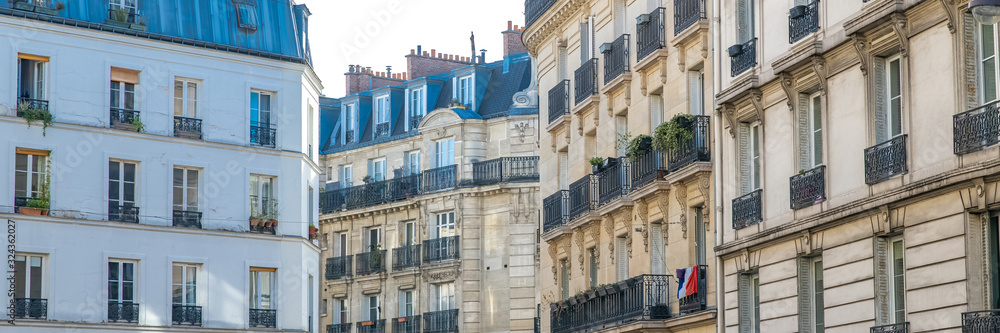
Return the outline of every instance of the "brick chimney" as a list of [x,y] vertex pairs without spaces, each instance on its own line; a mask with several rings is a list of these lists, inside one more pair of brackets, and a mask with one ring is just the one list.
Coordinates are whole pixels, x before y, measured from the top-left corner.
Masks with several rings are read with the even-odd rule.
[[416,50],[410,54],[406,55],[408,79],[414,79],[444,73],[462,67],[473,64],[471,61],[465,61],[456,56],[437,53],[436,49],[431,49],[430,53],[422,52],[422,46],[418,46]]
[[370,76],[365,69],[365,68],[359,65],[349,65],[349,71],[345,73],[346,83],[346,95],[352,95],[361,92],[371,90],[371,81]]
[[526,48],[521,39],[521,35],[524,29],[512,24],[512,21],[508,21],[508,25],[507,30],[502,32],[504,47],[504,57],[508,57],[508,56],[527,52]]

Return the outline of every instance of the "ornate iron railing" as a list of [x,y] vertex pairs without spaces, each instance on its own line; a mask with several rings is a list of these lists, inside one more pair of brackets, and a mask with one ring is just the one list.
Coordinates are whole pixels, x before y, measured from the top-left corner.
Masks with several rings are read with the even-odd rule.
[[762,221],[762,190],[758,189],[733,200],[732,205],[732,217],[733,229],[738,230],[750,226],[755,225]]
[[362,276],[376,274],[385,272],[386,250],[379,250],[379,251],[360,253],[355,256],[355,260],[356,276]]
[[122,128],[119,126],[123,125],[130,128],[134,130],[135,124],[140,118],[140,111],[128,109],[120,108],[115,108],[111,107],[110,110],[110,123],[113,128]]
[[458,318],[459,309],[453,309],[451,310],[447,310],[431,312],[427,312],[423,314],[424,324],[424,333],[444,333],[459,332],[458,323]]
[[669,282],[670,275],[640,275],[605,287],[593,296],[589,294],[574,297],[551,305],[550,322],[551,333],[581,332],[596,331],[605,328],[615,327],[630,322],[646,320],[662,320],[670,317],[669,302],[670,293]]
[[581,64],[581,66],[574,72],[574,90],[575,104],[578,105],[598,92],[597,88],[598,58],[593,58]]
[[202,139],[202,119],[184,117],[178,116],[174,116],[174,137],[182,137],[196,139]]
[[441,167],[427,170],[421,173],[421,179],[420,183],[422,192],[433,192],[456,188],[457,170],[457,165],[451,165],[449,166]]
[[353,271],[352,267],[353,259],[353,255],[348,255],[344,256],[334,257],[327,258],[325,269],[325,276],[326,280],[336,280],[344,278],[348,278],[352,276]]
[[731,76],[735,77],[739,74],[744,72],[757,65],[756,52],[756,43],[757,39],[753,38],[742,44],[740,44],[740,52],[733,55],[731,55]]
[[596,176],[592,175],[587,175],[569,185],[569,220],[572,220],[582,215],[597,205],[595,193]]
[[663,153],[655,151],[650,151],[640,156],[632,159],[630,163],[630,170],[631,189],[635,189],[643,187],[652,183],[656,180],[666,175],[667,171],[665,167],[665,159]]
[[825,191],[825,166],[821,165],[809,170],[805,171],[797,175],[790,177],[790,205],[791,209],[796,210],[817,204],[826,200]]
[[655,9],[650,13],[640,17],[640,23],[637,23],[636,30],[637,42],[637,60],[643,59],[650,54],[659,49],[666,47],[665,30],[665,8],[660,7]]
[[416,131],[418,128],[421,121],[423,117],[423,115],[415,115],[411,114],[409,117],[409,131]]
[[414,244],[393,249],[393,270],[397,271],[409,268],[419,267],[420,264],[421,244]]
[[343,323],[341,324],[332,324],[328,326],[326,332],[329,333],[352,333],[352,323]]
[[459,236],[453,236],[449,237],[442,237],[423,241],[423,262],[426,263],[449,260],[459,259],[459,252],[460,240]]
[[887,180],[895,176],[908,172],[907,160],[907,150],[906,143],[907,135],[899,135],[875,146],[864,149],[865,171],[865,178],[866,184],[871,185]]
[[953,130],[954,152],[956,155],[960,155],[978,151],[990,146],[1000,143],[1000,101],[995,101],[962,113],[953,116]]
[[679,313],[683,314],[701,311],[707,308],[707,297],[708,292],[707,281],[707,265],[699,265],[697,274],[698,278],[697,285],[697,293],[679,299]]
[[385,333],[385,319],[381,319],[377,320],[363,321],[357,322],[358,333]]
[[677,35],[700,20],[706,18],[706,14],[704,0],[674,0],[674,35]]
[[252,328],[257,327],[272,328],[276,328],[276,310],[270,309],[249,309],[249,326]]
[[531,26],[534,22],[542,16],[553,4],[557,2],[556,0],[525,0],[525,27]]
[[355,142],[355,131],[353,130],[347,130],[345,133],[345,143],[350,143]]
[[789,14],[789,43],[793,43],[814,32],[818,31],[819,25],[818,4],[820,0],[814,0],[807,4],[793,7]]
[[604,83],[607,84],[621,75],[630,71],[629,67],[630,56],[629,52],[630,42],[630,35],[624,34],[611,43],[611,49],[603,50],[604,56]]
[[131,302],[124,302],[108,301],[108,322],[118,322],[137,323],[139,314],[139,304]]
[[694,120],[689,126],[693,136],[690,140],[684,140],[677,145],[668,150],[667,155],[668,163],[667,172],[674,172],[691,164],[697,162],[711,162],[711,156],[710,144],[711,136],[710,116],[694,116]]
[[393,333],[419,333],[421,330],[421,315],[413,315],[415,316],[399,317],[392,319]]
[[202,213],[197,211],[173,210],[172,218],[173,220],[173,226],[178,227],[198,228],[198,229],[202,228],[201,220],[202,216]]
[[108,213],[108,220],[111,221],[131,223],[138,223],[140,209],[130,204],[123,205],[119,205],[113,202],[109,202]]
[[[19,109],[21,104],[27,104],[28,109],[39,109],[47,111],[49,110],[49,103],[47,100],[35,99],[19,97],[17,100],[18,106],[14,109]],[[19,117],[23,117],[24,116],[19,110],[16,115]]]
[[597,186],[598,206],[603,205],[628,193],[629,187],[629,176],[628,172],[630,165],[623,159],[619,159],[615,162],[596,174]]
[[256,145],[273,148],[276,144],[276,129],[272,128],[270,124],[261,124],[253,122],[250,128],[250,142]]
[[172,307],[172,321],[173,325],[179,325],[202,326],[202,306],[182,305],[173,304]]
[[14,318],[39,319],[47,319],[47,299],[19,298],[14,298]]
[[1000,332],[1000,310],[987,310],[981,311],[965,312],[961,314],[962,318],[962,333],[993,333]]
[[473,180],[476,185],[489,185],[507,182],[534,181],[539,181],[538,156],[526,156],[524,157],[505,157],[482,161],[473,163]]
[[549,122],[550,124],[561,117],[569,114],[570,104],[570,95],[569,91],[570,84],[570,80],[562,80],[551,89],[548,91],[548,110]]
[[543,226],[545,232],[566,224],[569,219],[569,214],[568,210],[569,206],[569,190],[560,190],[543,199],[543,216],[544,214]]
[[909,333],[909,322],[905,322],[901,323],[885,325],[875,326],[870,328],[870,333]]
[[379,181],[357,186],[348,187],[325,192],[320,194],[320,211],[325,214],[341,210],[349,210],[405,200],[420,193],[421,174],[409,175],[383,181]]
[[388,122],[384,123],[380,123],[375,125],[374,137],[377,138],[389,136],[390,130],[390,126]]

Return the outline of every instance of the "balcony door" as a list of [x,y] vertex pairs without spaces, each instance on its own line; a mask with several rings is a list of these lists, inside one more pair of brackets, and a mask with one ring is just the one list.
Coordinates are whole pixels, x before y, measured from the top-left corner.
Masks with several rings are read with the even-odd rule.
[[18,254],[14,256],[14,284],[13,297],[16,299],[43,299],[43,269],[44,257],[36,254]]
[[49,58],[45,57],[22,54],[18,54],[18,93],[19,103],[22,99],[27,100],[46,100],[46,77],[47,73],[46,69]]
[[455,222],[454,220],[455,216],[455,212],[451,212],[443,214],[437,214],[435,224],[432,234],[432,238],[442,238],[451,237],[456,235]]
[[431,296],[430,303],[431,311],[441,311],[455,309],[455,292],[454,283],[433,284],[431,288]]
[[114,219],[120,219],[126,215],[131,215],[133,209],[136,205],[136,178],[137,164],[131,162],[116,160],[111,160],[109,163],[108,188],[109,218]]
[[268,93],[256,91],[252,91],[251,94],[251,111],[250,109],[251,126],[255,126],[263,128],[270,128],[272,123],[271,110],[272,95]]
[[403,232],[403,246],[411,246],[416,244],[416,239],[415,222],[410,221],[404,223]]

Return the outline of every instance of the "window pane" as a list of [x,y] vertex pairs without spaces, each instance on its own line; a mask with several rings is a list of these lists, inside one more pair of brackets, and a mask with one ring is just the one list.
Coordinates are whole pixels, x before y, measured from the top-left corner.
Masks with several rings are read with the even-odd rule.
[[192,284],[192,285],[196,283],[197,271],[197,267],[192,266],[187,268],[187,272],[186,281],[188,284]]
[[183,282],[183,267],[179,265],[174,265],[172,269],[172,282],[175,284],[179,284]]
[[174,88],[174,115],[180,116],[184,116],[183,107],[184,103],[183,96],[183,91],[184,93],[183,87],[184,83],[181,81],[175,81]]
[[120,300],[119,293],[119,283],[115,281],[109,281],[108,290],[109,300]]
[[120,185],[118,181],[109,181],[109,199],[113,201],[117,201],[121,199],[120,192],[119,194],[120,186]]
[[29,282],[30,288],[28,297],[37,299],[43,297],[41,296],[42,280],[42,276],[41,257],[36,256],[32,256],[30,259],[30,278]]
[[15,297],[20,298],[25,296],[26,272],[26,265],[25,256],[16,256],[14,266],[15,275],[14,284]]
[[134,264],[130,263],[122,263],[122,281],[134,281]]
[[993,101],[997,99],[996,92],[997,87],[996,76],[996,58],[993,57],[983,61],[983,82],[984,102]]
[[127,182],[135,182],[135,171],[136,165],[132,163],[125,163],[124,166],[124,180]]
[[981,25],[981,55],[983,59],[991,57],[995,55],[995,46],[994,25]]
[[183,304],[183,295],[182,286],[177,284],[172,285],[172,302],[175,304]]
[[119,272],[118,274],[119,264],[116,262],[109,262],[108,277],[109,280],[118,280]]
[[134,301],[134,292],[133,294],[134,286],[134,282],[122,282],[122,287],[121,300],[124,302],[129,302]]
[[899,58],[890,62],[889,66],[890,74],[889,78],[890,78],[889,86],[890,88],[890,97],[900,96],[900,63]]

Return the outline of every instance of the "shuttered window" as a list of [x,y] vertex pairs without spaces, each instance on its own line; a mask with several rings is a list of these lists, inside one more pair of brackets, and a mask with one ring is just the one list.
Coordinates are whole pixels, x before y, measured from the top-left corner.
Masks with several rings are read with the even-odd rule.
[[567,259],[561,259],[559,263],[560,287],[561,299],[568,299],[570,294],[569,290],[570,276],[569,268]]
[[740,274],[738,277],[738,295],[739,303],[738,307],[739,325],[739,333],[760,333],[759,306],[760,305],[759,292],[759,279],[757,274]]
[[818,93],[813,95],[799,94],[798,114],[799,152],[798,158],[799,168],[803,170],[809,170],[819,165],[823,164],[822,139],[822,102],[821,97]]
[[626,33],[626,7],[625,0],[614,0],[614,21],[615,37]]
[[589,284],[590,288],[594,288],[598,286],[598,274],[599,270],[598,265],[598,260],[596,250],[595,248],[588,248],[589,260],[589,277],[590,279]]
[[689,96],[689,113],[693,115],[705,115],[704,106],[704,71],[690,71],[688,74],[688,80],[689,86],[688,90]]
[[901,323],[906,321],[905,294],[905,279],[904,250],[902,237],[889,240],[890,270],[890,301],[893,323]]
[[659,224],[652,224],[650,227],[650,233],[649,237],[651,238],[650,254],[651,266],[651,274],[666,274],[666,269],[664,240],[662,236],[662,230]]
[[760,142],[760,126],[756,123],[750,124],[741,122],[739,130],[739,155],[741,194],[746,194],[760,188],[761,184],[760,171],[761,165]]
[[879,143],[887,141],[898,135],[902,134],[902,123],[901,119],[902,113],[901,66],[900,58],[897,54],[893,56],[884,58],[876,58],[874,62],[875,67],[876,97],[876,136]]
[[814,333],[823,333],[825,330],[825,305],[823,296],[824,292],[823,275],[823,262],[821,257],[812,258],[811,267],[811,279],[812,287],[811,291],[812,299],[812,307],[814,327]]
[[558,152],[559,182],[559,190],[569,190],[569,181],[568,156],[568,152],[562,151]]
[[996,101],[998,94],[998,86],[997,55],[998,51],[997,32],[997,25],[979,25],[978,47],[980,75],[981,101],[983,104]]
[[655,128],[663,122],[663,100],[662,95],[656,94],[651,94],[650,97],[650,123],[649,125],[650,133],[655,133]]
[[580,63],[582,64],[594,58],[593,48],[594,49],[594,17],[587,17],[584,23],[581,23],[580,28],[581,47],[580,48]]
[[622,281],[629,278],[629,268],[627,243],[625,237],[616,237],[616,255],[617,275],[618,281]]
[[798,306],[798,325],[799,332],[806,332],[821,333],[825,330],[823,291],[823,272],[822,257],[798,257],[797,262]]

